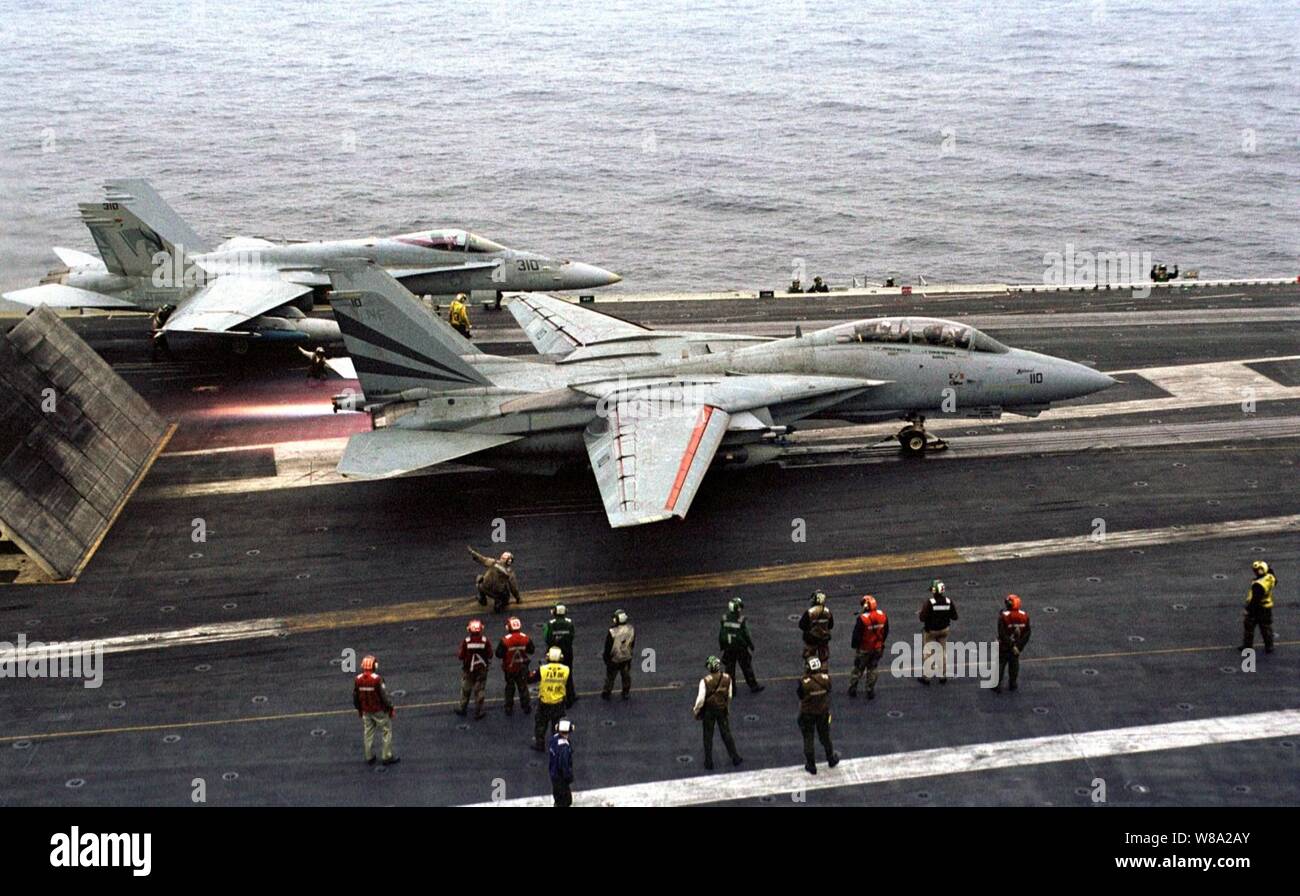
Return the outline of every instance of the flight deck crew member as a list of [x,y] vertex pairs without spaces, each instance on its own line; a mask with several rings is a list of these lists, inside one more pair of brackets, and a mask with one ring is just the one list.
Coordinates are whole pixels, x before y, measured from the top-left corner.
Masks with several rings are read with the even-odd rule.
[[1005,608],[1000,612],[998,622],[999,668],[998,682],[992,690],[1001,693],[1004,675],[1009,671],[1008,688],[1014,691],[1017,687],[1020,659],[1020,655],[1030,638],[1031,630],[1028,614],[1021,608],[1022,601],[1016,594],[1009,594],[1005,601]]
[[817,656],[809,656],[806,661],[806,671],[797,688],[800,705],[798,725],[802,733],[807,773],[817,774],[814,747],[814,730],[822,744],[829,767],[833,768],[839,763],[839,755],[834,751],[830,734],[831,711],[830,707],[831,677]]
[[574,656],[573,646],[576,630],[573,622],[567,615],[566,607],[560,603],[553,608],[552,617],[544,626],[543,633],[547,647],[559,647],[562,653],[564,663],[569,671],[566,681],[567,692],[567,700],[570,705],[577,702],[578,696],[572,675]]
[[623,700],[629,699],[631,684],[630,668],[634,654],[635,642],[635,629],[630,623],[627,613],[620,609],[614,615],[612,620],[613,624],[608,630],[603,651],[603,657],[606,667],[606,675],[601,697],[606,700],[610,699],[616,674],[621,678],[622,689],[621,696]]
[[958,620],[956,605],[946,594],[946,588],[943,582],[936,579],[931,582],[931,594],[923,603],[918,616],[923,625],[924,645],[922,659],[922,675],[918,680],[927,687],[930,683],[930,672],[932,668],[938,671],[941,685],[947,683],[946,643],[952,621]]
[[467,339],[472,338],[470,321],[468,311],[467,298],[464,293],[458,293],[449,307],[449,322],[451,326]]
[[153,361],[161,357],[171,358],[171,354],[167,339],[167,333],[162,329],[175,309],[171,304],[164,304],[155,310],[151,316],[151,355]]
[[540,752],[546,749],[544,739],[549,726],[553,726],[564,716],[568,703],[566,696],[566,686],[570,676],[570,670],[562,661],[562,650],[557,646],[552,646],[547,651],[546,662],[529,675],[529,680],[539,682],[537,713],[534,718],[534,740],[533,749]]
[[856,697],[859,681],[866,675],[866,695],[869,700],[874,699],[875,686],[878,678],[877,667],[882,656],[889,631],[889,622],[886,614],[878,608],[878,603],[872,595],[866,595],[861,599],[862,610],[856,620],[850,643],[855,651],[855,659],[850,678],[849,697]]
[[485,636],[482,622],[476,619],[470,621],[467,626],[467,634],[460,644],[458,656],[462,663],[461,705],[455,710],[456,715],[465,716],[471,696],[476,701],[475,720],[485,718],[484,705],[484,691],[492,654],[492,647]]
[[1272,653],[1274,648],[1274,635],[1272,623],[1273,592],[1277,578],[1265,561],[1256,561],[1251,565],[1255,577],[1246,599],[1243,621],[1243,638],[1240,650],[1253,648],[1255,628],[1258,627],[1263,638],[1266,653]]
[[572,807],[572,784],[574,780],[571,743],[570,738],[574,728],[573,723],[567,719],[560,719],[557,724],[555,733],[551,735],[548,745],[549,772],[553,787],[554,807]]
[[818,589],[811,596],[810,606],[801,617],[798,624],[803,634],[803,659],[813,656],[819,657],[823,665],[828,664],[831,633],[834,622],[830,609],[826,605],[826,595]]
[[706,662],[707,674],[701,679],[693,709],[693,716],[703,723],[704,763],[705,770],[713,770],[712,748],[714,728],[718,729],[733,766],[738,766],[743,760],[736,750],[729,726],[729,705],[733,695],[733,678],[722,670],[722,662],[715,656],[710,656]]
[[727,611],[721,622],[718,639],[722,654],[722,660],[729,678],[734,682],[738,662],[752,694],[764,691],[764,686],[758,683],[752,665],[752,654],[754,647],[743,612],[743,602],[741,598],[733,598],[728,602]]
[[376,762],[372,751],[374,736],[377,729],[381,734],[381,756],[384,765],[392,765],[400,760],[392,754],[392,720],[395,715],[395,707],[387,691],[383,678],[379,673],[377,659],[373,656],[365,656],[361,664],[361,673],[354,679],[354,705],[363,723],[363,755],[368,765]]
[[493,612],[503,612],[512,600],[517,603],[521,602],[516,576],[513,567],[513,553],[505,550],[498,558],[492,558],[479,553],[471,547],[468,552],[476,562],[485,567],[486,571],[476,578],[479,604],[485,606],[489,597],[493,600]]
[[530,714],[531,710],[528,685],[530,658],[536,648],[531,638],[522,630],[522,621],[517,617],[511,617],[506,624],[506,634],[498,643],[495,654],[501,660],[505,684],[504,697],[505,714],[513,715],[516,689],[518,691],[519,703],[524,714]]
[[323,347],[318,346],[314,350],[309,352],[299,346],[299,352],[308,359],[309,364],[307,377],[318,380],[324,380],[327,376],[328,368],[326,363],[327,357]]

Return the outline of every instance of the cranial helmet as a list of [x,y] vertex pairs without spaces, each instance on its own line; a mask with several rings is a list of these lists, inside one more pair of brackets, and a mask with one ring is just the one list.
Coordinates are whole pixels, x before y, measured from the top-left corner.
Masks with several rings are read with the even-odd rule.
[[510,617],[507,622],[507,630],[511,632],[518,632],[522,630],[522,621],[517,617]]
[[563,657],[563,651],[557,646],[552,646],[547,653],[547,660],[552,663],[557,663],[561,661]]

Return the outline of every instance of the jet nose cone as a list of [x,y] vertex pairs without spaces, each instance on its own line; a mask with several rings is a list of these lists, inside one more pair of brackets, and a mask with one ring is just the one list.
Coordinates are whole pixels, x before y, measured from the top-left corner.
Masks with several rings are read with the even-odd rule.
[[1071,378],[1075,389],[1080,396],[1092,394],[1109,388],[1118,384],[1119,381],[1108,375],[1089,367],[1082,365],[1076,365]]
[[578,262],[570,262],[563,267],[563,286],[567,289],[574,289],[595,288],[611,285],[622,281],[622,276],[594,265]]

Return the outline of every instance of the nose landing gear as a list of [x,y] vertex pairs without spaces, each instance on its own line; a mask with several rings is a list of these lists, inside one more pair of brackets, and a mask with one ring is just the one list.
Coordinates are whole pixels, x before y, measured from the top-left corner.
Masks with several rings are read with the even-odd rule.
[[937,451],[944,450],[949,446],[946,442],[927,433],[925,429],[925,418],[920,416],[908,417],[908,425],[899,432],[897,437],[904,455],[918,457],[929,451]]

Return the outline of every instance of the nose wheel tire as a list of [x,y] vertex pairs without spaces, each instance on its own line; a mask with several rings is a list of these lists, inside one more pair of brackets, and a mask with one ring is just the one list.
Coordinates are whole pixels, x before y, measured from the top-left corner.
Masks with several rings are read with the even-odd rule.
[[927,438],[924,430],[913,427],[907,427],[898,434],[898,439],[904,454],[911,456],[921,456],[927,449]]
[[929,435],[923,428],[916,426],[907,426],[897,436],[904,456],[918,457],[923,455],[927,452],[942,451],[948,447],[947,443],[941,439]]

